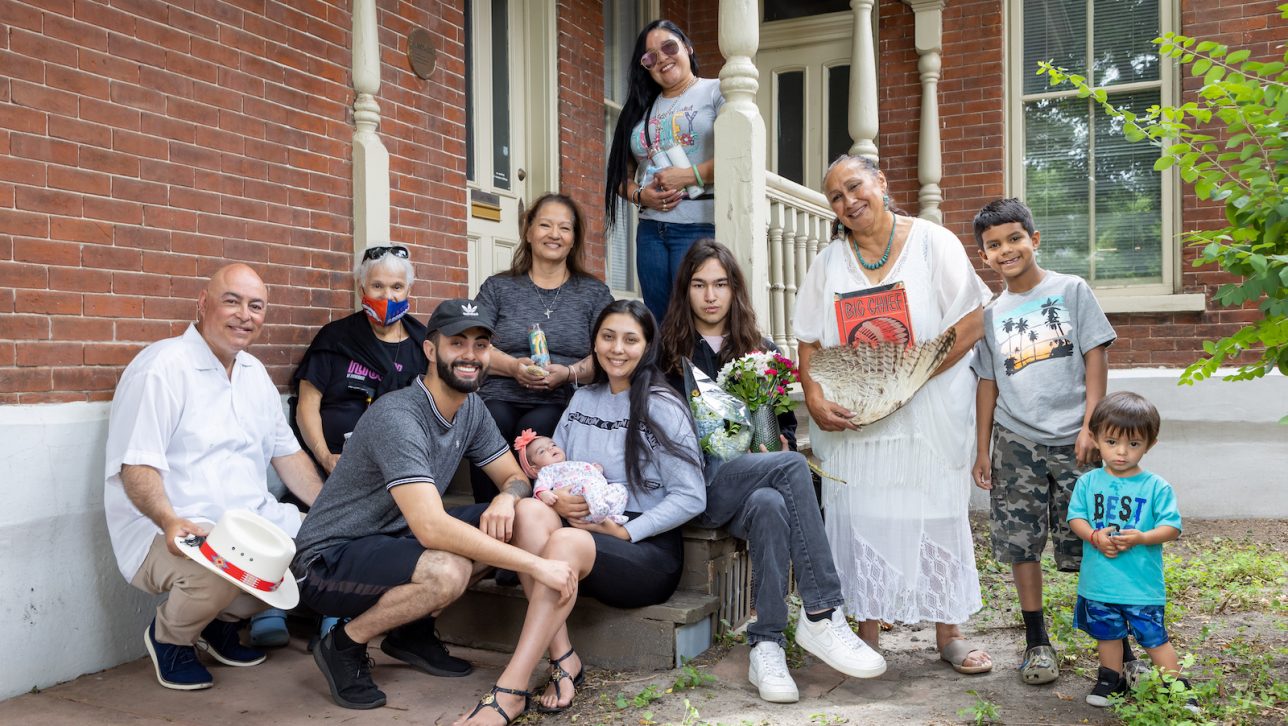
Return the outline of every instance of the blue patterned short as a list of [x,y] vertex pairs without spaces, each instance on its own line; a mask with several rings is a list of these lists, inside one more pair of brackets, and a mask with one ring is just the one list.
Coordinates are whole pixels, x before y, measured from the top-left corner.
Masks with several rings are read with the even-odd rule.
[[1157,647],[1170,641],[1164,623],[1165,605],[1133,605],[1104,603],[1078,596],[1075,607],[1073,625],[1099,641],[1121,640],[1130,633],[1141,647],[1148,649]]

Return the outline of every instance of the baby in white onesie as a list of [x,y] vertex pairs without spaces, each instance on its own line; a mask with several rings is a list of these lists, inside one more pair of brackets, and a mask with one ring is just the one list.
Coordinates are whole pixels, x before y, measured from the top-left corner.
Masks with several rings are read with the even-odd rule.
[[515,439],[514,446],[523,470],[534,482],[533,496],[552,507],[557,500],[556,489],[568,488],[573,495],[583,496],[591,512],[583,521],[587,523],[597,523],[610,519],[619,525],[627,522],[624,512],[627,501],[627,492],[624,484],[607,482],[603,474],[603,467],[596,463],[566,460],[564,452],[551,438],[537,435],[530,429],[526,429]]

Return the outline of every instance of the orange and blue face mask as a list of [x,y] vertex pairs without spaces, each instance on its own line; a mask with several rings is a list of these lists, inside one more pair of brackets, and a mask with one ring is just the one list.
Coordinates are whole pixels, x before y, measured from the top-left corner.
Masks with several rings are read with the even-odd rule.
[[409,299],[398,301],[390,299],[375,299],[363,295],[362,306],[364,311],[377,325],[388,326],[402,318],[409,311]]

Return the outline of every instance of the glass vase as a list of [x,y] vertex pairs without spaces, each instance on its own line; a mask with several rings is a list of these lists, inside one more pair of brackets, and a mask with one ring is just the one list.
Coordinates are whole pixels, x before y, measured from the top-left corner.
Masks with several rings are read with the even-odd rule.
[[752,434],[750,452],[759,453],[762,445],[769,452],[782,451],[781,430],[777,416],[774,411],[772,406],[762,406],[750,411]]

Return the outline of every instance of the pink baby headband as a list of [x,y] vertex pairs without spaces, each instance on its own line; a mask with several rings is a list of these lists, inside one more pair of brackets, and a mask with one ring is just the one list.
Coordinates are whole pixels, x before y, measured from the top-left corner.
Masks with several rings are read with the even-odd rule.
[[533,442],[538,436],[532,429],[528,428],[523,430],[520,435],[515,438],[513,445],[522,469],[529,479],[533,479],[538,475],[536,471],[529,462],[526,452],[527,446]]

